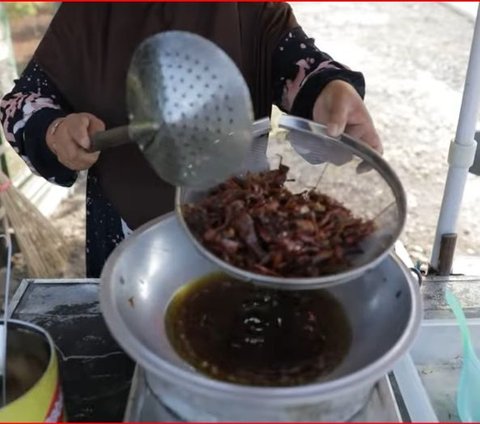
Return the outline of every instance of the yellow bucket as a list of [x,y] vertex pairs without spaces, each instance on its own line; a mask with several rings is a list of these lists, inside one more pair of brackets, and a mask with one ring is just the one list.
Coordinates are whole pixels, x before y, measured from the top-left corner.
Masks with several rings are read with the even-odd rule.
[[34,324],[16,320],[9,320],[7,343],[7,404],[0,411],[0,422],[56,422],[63,421],[65,417],[62,393],[59,376],[58,362],[53,341],[47,332]]

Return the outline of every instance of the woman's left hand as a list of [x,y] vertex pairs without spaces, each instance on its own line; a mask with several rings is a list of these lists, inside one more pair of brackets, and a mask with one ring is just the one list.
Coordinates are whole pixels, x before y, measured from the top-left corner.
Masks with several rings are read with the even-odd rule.
[[351,85],[341,80],[334,80],[327,84],[315,102],[313,112],[313,119],[317,122],[321,123],[327,126],[327,132],[331,137],[336,137],[344,132],[364,142],[378,152],[383,154],[383,147],[372,120],[361,97]]

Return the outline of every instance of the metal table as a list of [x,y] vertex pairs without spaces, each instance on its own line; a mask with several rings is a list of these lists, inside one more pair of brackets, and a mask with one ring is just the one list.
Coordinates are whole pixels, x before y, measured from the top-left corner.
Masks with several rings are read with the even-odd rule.
[[[418,422],[459,422],[456,402],[457,388],[459,383],[463,356],[461,334],[457,323],[444,298],[446,287],[450,288],[458,297],[465,312],[475,348],[480,350],[480,277],[455,275],[447,277],[426,277],[422,289],[424,304],[424,319],[419,334],[408,355],[397,362],[393,373],[399,385],[393,385],[398,399],[403,399],[400,408],[403,416]],[[478,266],[471,271],[477,272]]]
[[454,318],[454,317],[444,299],[445,290],[447,286],[455,293],[461,302],[467,318],[480,318],[480,276],[451,276],[447,277],[429,277],[425,278],[422,288],[422,292],[424,303],[425,319],[433,319]]
[[135,364],[120,348],[110,335],[99,309],[98,280],[26,280],[21,283],[12,299],[10,317],[34,323],[42,327],[49,332],[56,343],[67,415],[69,421],[118,421],[122,421],[129,392]]
[[[110,335],[99,309],[98,294],[98,280],[24,280],[12,298],[11,317],[35,323],[49,331],[58,347],[61,371],[68,419],[72,421],[121,421],[125,418],[142,418],[142,414],[151,417],[146,410],[138,411],[139,389],[142,376],[141,370],[137,370],[134,377],[135,365],[121,349]],[[443,298],[444,289],[447,285],[460,297],[468,317],[480,317],[480,277],[434,277],[425,279],[422,286],[426,319],[453,318]],[[381,416],[365,411],[353,421],[368,417],[374,421],[411,421],[400,392],[396,386],[395,378],[391,375],[387,383],[383,382],[378,392],[381,396],[370,404],[388,406],[388,414],[380,420]],[[392,384],[394,395],[389,398]],[[171,421],[178,420],[178,417],[170,416]],[[165,421],[169,417],[166,410]]]

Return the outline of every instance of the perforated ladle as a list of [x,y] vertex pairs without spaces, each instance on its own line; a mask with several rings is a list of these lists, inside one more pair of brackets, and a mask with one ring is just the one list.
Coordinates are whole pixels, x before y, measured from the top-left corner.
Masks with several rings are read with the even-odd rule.
[[95,135],[92,139],[91,151],[98,151],[128,142],[136,142],[146,158],[160,177],[176,186],[207,187],[218,184],[240,168],[246,159],[253,139],[252,134],[253,119],[251,99],[247,85],[238,68],[225,52],[211,42],[197,35],[179,31],[169,31],[152,36],[141,43],[134,53],[127,77],[127,102],[130,126],[115,128]]

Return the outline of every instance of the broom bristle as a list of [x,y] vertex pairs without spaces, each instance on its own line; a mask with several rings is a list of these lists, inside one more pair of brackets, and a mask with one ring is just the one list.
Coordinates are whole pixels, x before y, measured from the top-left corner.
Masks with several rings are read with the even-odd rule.
[[[28,270],[30,276],[36,278],[51,278],[63,276],[65,271],[68,259],[68,250],[60,233],[42,213],[17,189],[12,185],[0,195],[3,203],[7,217],[15,233],[15,237],[25,260]],[[0,171],[0,182],[4,183],[8,181],[8,177]]]

